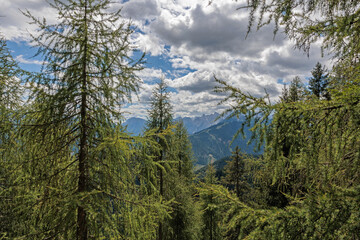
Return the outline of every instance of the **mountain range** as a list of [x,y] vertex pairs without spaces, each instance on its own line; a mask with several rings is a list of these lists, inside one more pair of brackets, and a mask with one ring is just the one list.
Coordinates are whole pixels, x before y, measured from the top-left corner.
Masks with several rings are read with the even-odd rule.
[[[189,117],[179,117],[174,120],[177,121],[183,121],[184,125],[186,128],[189,134],[191,134],[195,133],[212,126],[222,121],[225,118],[216,119],[218,118],[220,114],[215,112],[215,113],[207,115],[204,114],[201,116],[191,118]],[[147,121],[141,118],[132,117],[127,120],[124,124],[127,128],[128,132],[132,133],[132,134],[136,135],[140,134],[143,130],[145,126],[146,122]]]
[[220,114],[219,114],[215,112],[215,113],[208,115],[203,114],[202,116],[192,118],[188,117],[181,118],[181,117],[176,118],[175,121],[179,121],[182,120],[184,124],[184,125],[187,129],[188,133],[191,134],[195,133],[212,126],[224,120],[224,118],[216,119],[218,118]]
[[[225,119],[223,118],[216,120],[219,115],[218,113],[192,118],[187,117],[181,118],[177,118],[174,120],[178,121],[182,120],[190,135],[189,138],[192,144],[195,160],[196,158],[196,166],[199,167],[206,165],[212,160],[217,160],[231,155],[231,153],[237,145],[244,153],[251,154],[255,154],[254,149],[255,145],[253,143],[249,145],[247,144],[250,137],[251,133],[248,127],[244,127],[244,133],[246,137],[239,136],[231,143],[234,135],[241,126],[243,120],[234,118],[230,119]],[[146,120],[139,118],[130,118],[125,122],[128,132],[137,135],[142,132],[146,124]]]
[[245,126],[244,131],[245,137],[239,135],[233,142],[233,137],[236,132],[240,129],[242,124],[242,120],[234,119],[226,119],[217,124],[203,130],[194,134],[190,135],[190,140],[192,144],[195,159],[197,165],[207,165],[210,161],[214,160],[218,160],[225,157],[230,156],[232,151],[233,151],[237,145],[243,153],[250,154],[260,154],[254,151],[255,143],[247,144],[250,138],[252,133],[250,132],[249,127]]
[[132,118],[127,119],[123,125],[127,127],[127,131],[135,135],[139,135],[144,129],[146,122],[147,121],[141,118],[132,117]]

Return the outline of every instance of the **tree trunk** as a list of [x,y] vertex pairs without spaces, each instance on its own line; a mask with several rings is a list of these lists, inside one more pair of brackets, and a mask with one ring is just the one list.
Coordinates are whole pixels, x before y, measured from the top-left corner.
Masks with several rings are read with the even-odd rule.
[[[85,26],[84,52],[84,57],[82,65],[82,73],[81,94],[80,125],[80,134],[79,157],[79,163],[78,168],[79,172],[78,187],[78,192],[81,193],[87,191],[87,175],[86,177],[87,169],[87,158],[88,152],[87,114],[87,76],[86,72],[87,58],[87,44],[88,40],[87,35],[87,3],[86,1],[84,18],[85,22]],[[77,214],[77,240],[87,240],[87,225],[86,212],[83,206],[78,205]]]

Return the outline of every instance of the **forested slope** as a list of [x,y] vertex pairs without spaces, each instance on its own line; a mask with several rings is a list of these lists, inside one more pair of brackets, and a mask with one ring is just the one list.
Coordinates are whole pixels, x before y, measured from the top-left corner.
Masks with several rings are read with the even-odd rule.
[[[40,72],[25,72],[13,57],[4,37],[0,41],[0,239],[147,239],[170,240],[199,239],[203,240],[238,239],[360,239],[360,43],[360,2],[341,0],[312,1],[282,0],[265,1],[251,0],[238,9],[249,15],[249,32],[273,23],[274,33],[283,30],[288,38],[294,41],[296,47],[308,53],[312,44],[320,44],[334,59],[333,69],[327,69],[319,62],[309,71],[309,78],[305,80],[295,76],[289,84],[285,84],[280,98],[273,102],[265,90],[262,97],[250,95],[246,90],[234,87],[229,80],[216,78],[215,93],[226,111],[220,115],[228,119],[190,137],[183,123],[174,121],[174,110],[171,100],[172,93],[165,78],[157,79],[148,102],[147,119],[143,133],[137,136],[131,135],[121,123],[123,119],[122,106],[131,102],[132,97],[140,92],[142,82],[138,74],[144,67],[144,54],[133,55],[136,48],[130,40],[137,31],[128,20],[121,18],[121,9],[116,10],[109,0],[56,0],[47,2],[58,15],[58,22],[51,24],[26,10],[22,13],[36,26],[37,34],[31,35],[32,44],[43,59],[43,65]],[[193,166],[195,161],[191,141],[196,148],[202,149],[198,156],[202,163],[210,163],[202,172],[201,180],[195,177]],[[255,156],[241,137],[243,133],[263,149],[263,154]],[[221,174],[216,173],[216,165],[225,165]],[[237,136],[234,147],[229,147],[232,136]],[[230,155],[226,160],[214,161],[223,155]]]
[[[197,164],[201,165],[205,165],[209,163],[212,159],[218,160],[226,156],[230,156],[232,151],[237,145],[245,153],[251,154],[255,153],[255,142],[248,144],[251,134],[247,126],[244,131],[245,137],[238,137],[233,142],[234,133],[240,129],[243,122],[234,118],[229,120],[225,120],[215,125],[194,134],[190,135],[190,140],[192,144],[195,158]],[[257,153],[261,154],[261,150]]]

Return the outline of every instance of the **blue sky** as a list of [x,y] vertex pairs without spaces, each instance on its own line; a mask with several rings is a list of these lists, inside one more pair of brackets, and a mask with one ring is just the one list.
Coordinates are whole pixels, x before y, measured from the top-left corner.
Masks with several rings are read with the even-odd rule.
[[[272,100],[276,101],[281,91],[283,83],[288,83],[296,76],[300,76],[304,83],[318,60],[329,67],[331,63],[327,58],[321,58],[320,44],[314,44],[310,52],[310,57],[298,50],[294,50],[293,45],[281,32],[273,39],[273,26],[266,27],[257,32],[253,32],[245,39],[248,21],[248,12],[235,9],[247,1],[215,0],[210,6],[207,0],[130,0],[114,4],[114,8],[123,7],[122,14],[124,18],[131,19],[138,30],[133,36],[133,40],[140,50],[147,53],[146,57],[147,61],[146,68],[138,74],[143,79],[142,89],[131,105],[126,103],[127,116],[145,117],[149,99],[154,84],[160,77],[164,76],[171,90],[171,98],[176,116],[196,116],[222,111],[226,107],[216,104],[224,97],[212,91],[215,85],[214,75],[256,96],[264,95],[264,88],[269,93]],[[34,15],[40,17],[46,17],[50,23],[56,22],[56,12],[48,6],[45,0],[0,0],[0,31],[9,42],[8,46],[13,51],[13,55],[23,68],[38,70],[41,63],[41,58],[31,58],[36,51],[29,43],[29,33],[34,32],[36,26],[28,25],[29,20],[21,14],[20,9],[27,9]]]

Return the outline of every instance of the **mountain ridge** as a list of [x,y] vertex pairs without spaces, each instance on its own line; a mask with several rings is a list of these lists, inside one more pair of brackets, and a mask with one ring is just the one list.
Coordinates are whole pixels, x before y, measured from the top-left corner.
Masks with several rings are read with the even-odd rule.
[[[195,133],[212,126],[218,123],[224,119],[224,118],[217,119],[220,115],[219,113],[215,112],[216,113],[205,115],[204,113],[202,116],[192,117],[178,117],[173,120],[178,121],[183,121],[185,127],[190,135]],[[146,120],[142,118],[135,117],[131,117],[124,122],[124,126],[127,126],[127,131],[135,135],[139,135],[144,129],[146,122]]]
[[[245,138],[240,135],[233,141],[233,137],[237,131],[241,128],[244,119],[230,118],[231,119],[221,118],[216,120],[220,114],[214,113],[215,114],[205,115],[193,118],[186,117],[182,118],[178,117],[174,121],[183,121],[186,128],[189,129],[200,129],[200,130],[191,134],[189,132],[189,138],[192,145],[195,161],[196,159],[195,165],[199,167],[206,165],[212,160],[215,161],[225,157],[230,156],[233,150],[237,145],[241,150],[241,151],[247,154],[261,154],[262,150],[258,152],[254,151],[255,147],[255,143],[247,144],[252,134],[247,126],[244,127]],[[127,131],[136,135],[140,135],[145,126],[146,120],[139,118],[130,118],[124,123],[127,127]]]
[[217,124],[198,132],[193,134],[189,137],[193,147],[194,156],[197,160],[196,164],[201,165],[206,165],[212,160],[217,160],[231,155],[231,153],[236,146],[240,148],[243,153],[254,155],[252,154],[262,153],[262,149],[258,152],[255,151],[255,142],[248,144],[250,138],[252,134],[247,126],[244,127],[244,133],[245,137],[240,135],[235,139],[233,141],[233,137],[235,134],[241,127],[243,120],[234,118],[230,119],[226,119]]

